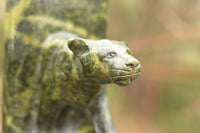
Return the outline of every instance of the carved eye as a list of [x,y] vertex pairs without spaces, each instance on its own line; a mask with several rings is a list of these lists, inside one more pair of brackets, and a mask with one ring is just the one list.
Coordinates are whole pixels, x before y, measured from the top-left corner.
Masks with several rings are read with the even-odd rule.
[[115,52],[110,52],[104,57],[110,59],[116,56],[118,54]]

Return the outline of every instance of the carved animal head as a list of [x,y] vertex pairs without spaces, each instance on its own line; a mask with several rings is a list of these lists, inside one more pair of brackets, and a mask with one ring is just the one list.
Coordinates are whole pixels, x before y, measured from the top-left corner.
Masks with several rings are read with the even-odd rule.
[[127,85],[137,78],[140,74],[141,70],[141,66],[139,61],[133,57],[130,50],[124,42],[114,41],[103,39],[105,40],[87,40],[79,38],[75,39],[68,40],[68,44],[69,48],[74,52],[75,57],[79,59],[82,65],[82,68],[84,76],[88,80],[95,83],[115,83],[121,86],[123,86]]

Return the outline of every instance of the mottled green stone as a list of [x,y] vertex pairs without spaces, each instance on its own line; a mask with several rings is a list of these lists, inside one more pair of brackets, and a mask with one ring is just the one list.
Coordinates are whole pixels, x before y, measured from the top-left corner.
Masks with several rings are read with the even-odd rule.
[[[139,76],[141,68],[138,60],[133,57],[127,46],[124,42],[115,41],[104,39],[106,35],[106,23],[108,4],[107,0],[7,0],[7,6],[5,26],[5,44],[6,46],[5,67],[3,103],[3,113],[4,117],[3,124],[3,129],[4,133],[95,133],[115,133],[103,85],[109,83],[114,83],[123,86],[127,85]],[[91,40],[93,39],[101,39],[99,40]]]

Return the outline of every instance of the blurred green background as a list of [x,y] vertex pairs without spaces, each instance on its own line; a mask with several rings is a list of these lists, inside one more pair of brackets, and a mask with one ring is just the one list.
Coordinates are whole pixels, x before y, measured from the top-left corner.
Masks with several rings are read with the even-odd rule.
[[[140,77],[130,85],[124,88],[113,85],[109,85],[108,90],[110,105],[116,130],[119,133],[200,133],[200,50],[200,0],[166,0],[110,0],[110,5],[108,31],[108,39],[127,41],[135,57],[141,61],[143,67],[143,71]],[[2,76],[3,42],[3,28],[4,0],[0,0],[0,73],[0,79]],[[2,86],[2,79],[0,81],[0,86]]]

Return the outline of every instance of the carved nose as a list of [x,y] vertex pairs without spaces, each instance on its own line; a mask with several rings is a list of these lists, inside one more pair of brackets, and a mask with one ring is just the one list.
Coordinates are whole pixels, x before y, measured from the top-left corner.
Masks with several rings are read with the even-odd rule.
[[140,63],[138,62],[140,61],[134,60],[129,62],[125,65],[132,68],[133,68],[137,67]]

